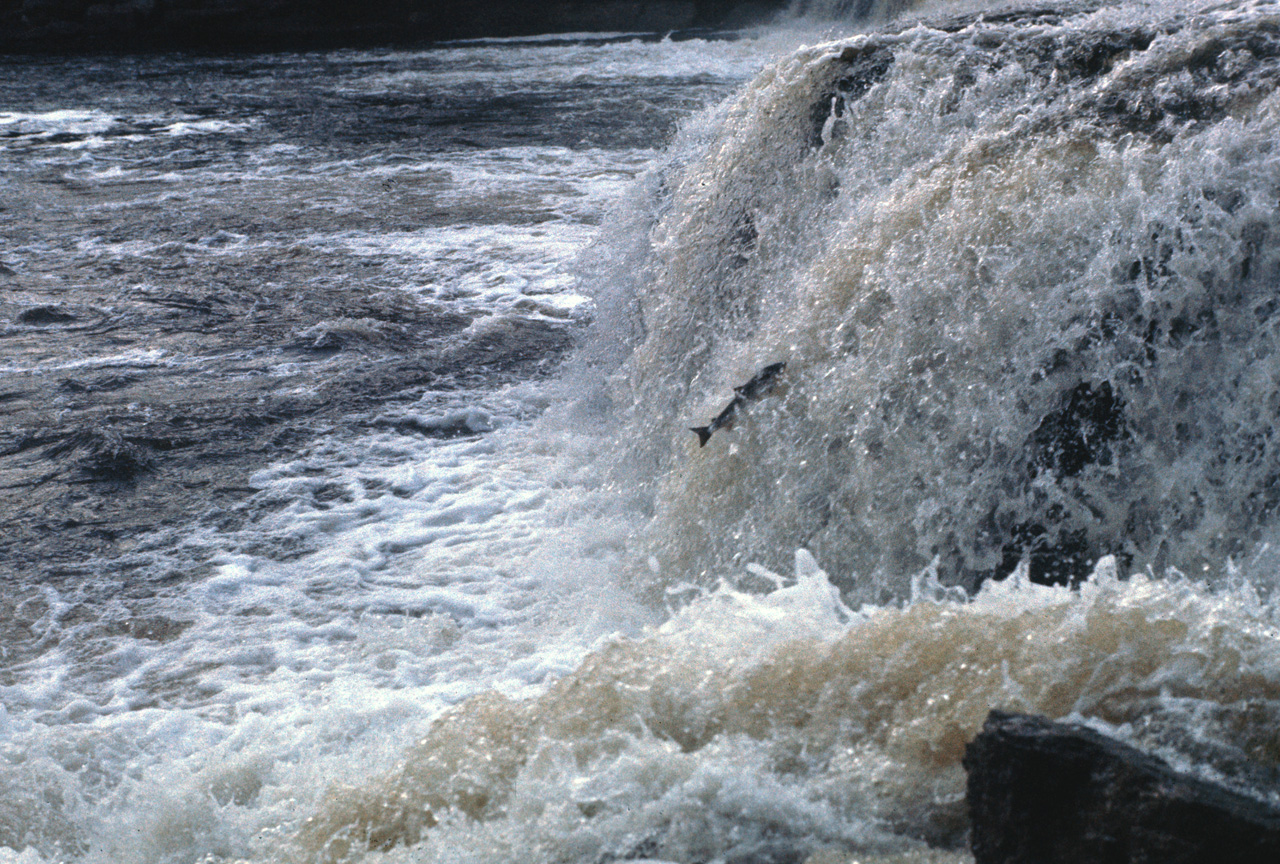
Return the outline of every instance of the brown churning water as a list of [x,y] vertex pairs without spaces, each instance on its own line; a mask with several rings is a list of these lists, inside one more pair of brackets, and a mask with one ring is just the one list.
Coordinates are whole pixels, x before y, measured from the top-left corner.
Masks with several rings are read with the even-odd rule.
[[[337,860],[358,849],[425,843],[431,859],[452,860],[451,845],[477,843],[495,857],[558,834],[585,856],[619,860],[642,848],[649,857],[679,861],[788,844],[809,855],[853,849],[876,855],[962,848],[965,828],[963,749],[993,706],[1081,719],[1246,789],[1280,761],[1280,633],[1273,611],[1246,588],[1220,592],[1187,580],[1116,579],[1111,560],[1079,591],[1030,584],[1023,573],[987,587],[969,603],[950,599],[924,576],[912,603],[844,610],[823,575],[801,554],[798,581],[761,598],[722,587],[643,638],[614,643],[590,655],[577,670],[534,699],[480,696],[446,713],[420,742],[406,750],[401,769],[356,788],[337,790],[301,833],[305,847]],[[1260,769],[1253,776],[1238,770],[1246,761]]]

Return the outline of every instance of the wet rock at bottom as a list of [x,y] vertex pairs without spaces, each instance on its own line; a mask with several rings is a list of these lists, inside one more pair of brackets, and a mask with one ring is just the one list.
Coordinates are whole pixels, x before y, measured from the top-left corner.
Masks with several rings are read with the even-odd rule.
[[1082,726],[1052,722],[1042,717],[992,711],[979,735],[967,747],[964,759],[972,824],[971,844],[977,864],[1045,864],[1089,862],[1132,862],[1248,864],[1280,860],[1280,808],[1173,769],[1162,760]]

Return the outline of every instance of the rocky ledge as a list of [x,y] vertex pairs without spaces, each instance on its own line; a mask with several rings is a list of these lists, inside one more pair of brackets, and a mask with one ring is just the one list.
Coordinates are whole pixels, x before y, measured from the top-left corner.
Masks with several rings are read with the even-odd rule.
[[1092,862],[1183,864],[1245,864],[1280,861],[1280,808],[1175,770],[1161,760],[1081,726],[1051,722],[1041,717],[993,711],[964,756],[972,825],[971,843],[977,864],[1073,864]]
[[760,22],[786,5],[784,0],[419,0],[373,0],[364,4],[343,0],[51,0],[0,0],[0,53],[167,50],[265,50],[407,43],[448,39],[513,36],[563,32],[658,32],[705,28],[732,28]]

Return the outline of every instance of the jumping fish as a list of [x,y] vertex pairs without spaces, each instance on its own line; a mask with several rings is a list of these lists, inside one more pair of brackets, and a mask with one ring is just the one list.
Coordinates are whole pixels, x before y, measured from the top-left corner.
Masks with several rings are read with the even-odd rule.
[[759,372],[743,385],[734,388],[735,395],[731,402],[706,426],[689,428],[698,435],[700,447],[705,446],[713,432],[722,428],[732,428],[739,408],[750,402],[757,401],[767,395],[774,389],[778,377],[786,367],[785,361],[764,366]]

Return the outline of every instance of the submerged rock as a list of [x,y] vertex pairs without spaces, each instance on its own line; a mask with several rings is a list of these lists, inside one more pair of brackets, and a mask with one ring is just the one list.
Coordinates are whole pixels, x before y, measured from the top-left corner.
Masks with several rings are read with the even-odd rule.
[[1052,722],[1041,717],[992,711],[981,732],[967,748],[963,763],[969,775],[967,795],[972,819],[971,845],[977,864],[1044,864],[1088,862],[1135,862],[1239,864],[1280,860],[1280,810],[1261,801],[1177,771],[1162,760],[1080,726]]
[[[1027,441],[1028,473],[1033,481],[1044,471],[1057,480],[1077,476],[1089,466],[1111,466],[1114,450],[1126,435],[1122,401],[1114,393],[1110,382],[1104,381],[1095,387],[1086,381],[1062,397],[1062,407],[1046,415]],[[1001,579],[1013,573],[1020,563],[1026,561],[1031,581],[1042,584],[1076,586],[1088,578],[1097,557],[1096,551],[1090,549],[1087,533],[1083,528],[1063,527],[1064,515],[1062,508],[1048,507],[1038,520],[1021,522],[1013,526],[1001,551],[1002,560],[993,577]]]
[[15,319],[16,323],[37,326],[43,326],[68,323],[76,320],[75,315],[57,306],[42,305],[26,309],[19,313]]
[[45,451],[45,456],[53,460],[69,458],[87,478],[97,481],[130,482],[154,467],[154,457],[151,449],[142,442],[127,439],[114,429],[87,428],[76,432],[60,440]]

